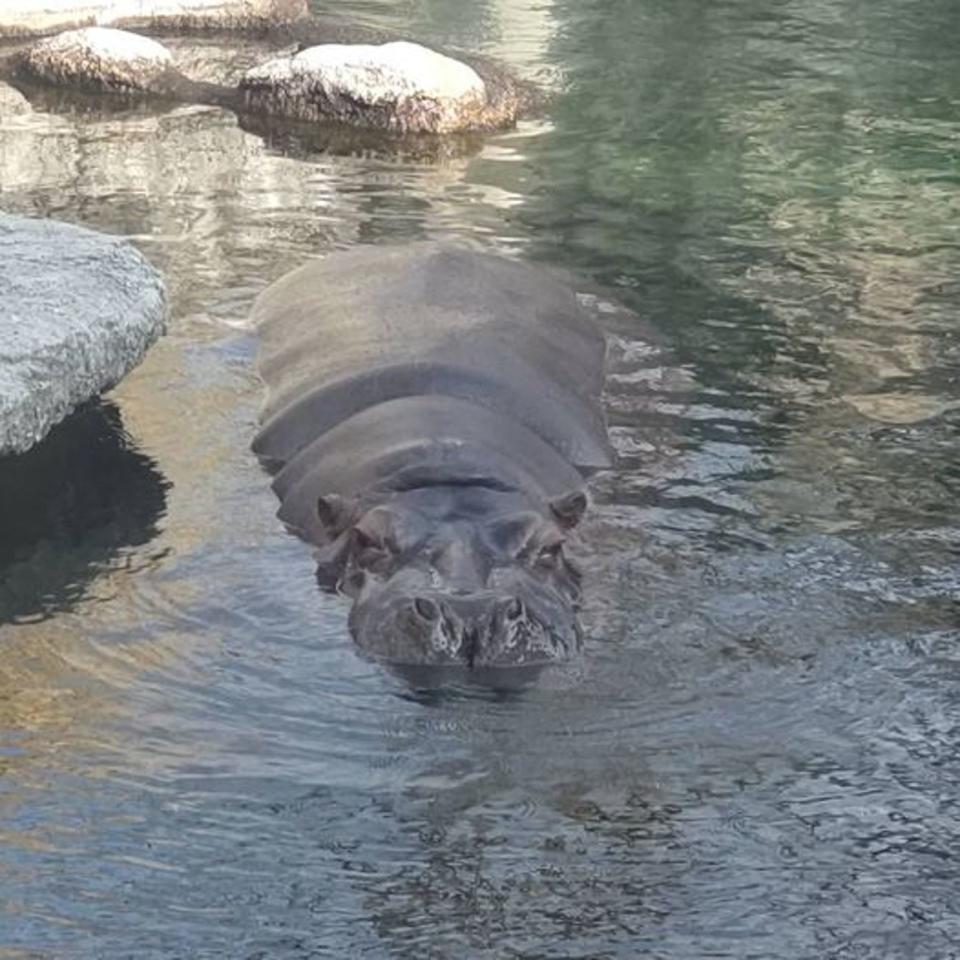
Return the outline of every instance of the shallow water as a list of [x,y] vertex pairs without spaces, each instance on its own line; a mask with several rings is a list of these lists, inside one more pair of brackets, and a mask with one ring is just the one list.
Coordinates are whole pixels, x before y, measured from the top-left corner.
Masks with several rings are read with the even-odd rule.
[[[175,304],[172,332],[106,401],[73,418],[27,460],[0,462],[0,957],[950,958],[960,956],[960,528],[956,519],[960,412],[960,216],[958,11],[952,0],[789,1],[523,0],[345,0],[338,10],[421,38],[498,55],[556,91],[545,118],[436,156],[240,129],[234,116],[206,108],[150,109],[34,99],[34,112],[0,117],[0,206],[128,234],[167,275]],[[607,408],[621,466],[594,481],[595,504],[585,535],[588,640],[584,662],[510,696],[467,687],[420,693],[353,651],[342,601],[317,592],[308,548],[280,530],[267,481],[248,450],[260,396],[246,316],[254,294],[293,265],[341,246],[444,236],[575,270],[612,343]],[[196,71],[220,54],[184,48]]]

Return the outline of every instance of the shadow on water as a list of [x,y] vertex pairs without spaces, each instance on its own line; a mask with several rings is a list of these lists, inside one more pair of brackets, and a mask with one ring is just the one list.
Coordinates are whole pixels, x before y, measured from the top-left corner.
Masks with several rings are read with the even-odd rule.
[[19,92],[26,100],[34,111],[91,119],[104,119],[117,118],[125,120],[148,116],[155,117],[166,113],[180,104],[170,101],[157,99],[134,93],[113,93],[107,96],[100,93],[54,87],[30,82],[17,77],[5,77],[3,82]]
[[135,449],[124,431],[120,413],[112,403],[100,401],[85,405],[55,427],[40,445],[23,454],[0,458],[0,619],[4,623],[47,618],[79,600],[87,583],[124,548],[144,544],[156,535],[158,522],[164,514],[168,484],[151,459]]
[[476,155],[483,146],[483,135],[471,133],[446,135],[420,134],[392,134],[373,129],[365,129],[337,123],[312,123],[250,113],[238,115],[238,125],[243,131],[260,137],[268,149],[289,158],[302,160],[321,155],[387,158],[417,163],[435,162]]

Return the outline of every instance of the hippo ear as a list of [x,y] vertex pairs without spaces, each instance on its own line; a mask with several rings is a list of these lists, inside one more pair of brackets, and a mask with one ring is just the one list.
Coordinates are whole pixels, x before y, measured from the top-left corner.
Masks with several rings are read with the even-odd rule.
[[583,490],[575,490],[551,501],[549,505],[552,513],[558,524],[564,529],[572,529],[580,522],[586,510],[587,504],[587,496]]
[[394,518],[390,510],[379,506],[368,512],[356,522],[353,528],[354,539],[358,546],[383,548],[393,543]]
[[334,540],[348,527],[353,518],[355,510],[355,502],[336,494],[317,497],[317,514],[329,539]]

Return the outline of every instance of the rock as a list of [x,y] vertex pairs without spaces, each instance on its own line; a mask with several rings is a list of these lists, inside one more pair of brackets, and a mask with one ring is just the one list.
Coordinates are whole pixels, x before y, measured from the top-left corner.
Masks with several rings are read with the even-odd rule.
[[29,113],[32,109],[29,103],[21,93],[6,83],[0,82],[0,123],[8,117]]
[[161,27],[167,29],[217,28],[241,29],[266,27],[306,17],[308,13],[308,0],[1,0],[0,5],[0,36],[34,36],[90,25],[108,25],[132,27]]
[[165,329],[169,306],[161,276],[128,241],[67,224],[0,214],[0,453],[22,452],[36,443],[74,407],[118,383],[141,359],[147,349]]
[[247,72],[239,83],[248,110],[308,121],[335,120],[402,133],[413,132],[447,133],[489,129],[507,125],[515,119],[509,108],[490,103],[483,80],[472,67],[414,43],[399,41],[376,45],[322,44],[272,60]]
[[29,78],[56,85],[99,90],[126,91],[150,90],[159,78],[172,67],[172,55],[163,45],[154,40],[129,32],[105,27],[91,27],[65,32],[39,41],[19,55],[17,65],[19,73]]

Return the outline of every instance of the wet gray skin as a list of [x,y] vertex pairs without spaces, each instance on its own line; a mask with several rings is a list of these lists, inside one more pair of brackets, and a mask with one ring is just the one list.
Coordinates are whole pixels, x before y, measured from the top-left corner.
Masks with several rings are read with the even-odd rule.
[[317,546],[318,582],[353,599],[350,627],[359,649],[390,664],[491,669],[538,666],[567,660],[580,650],[580,574],[567,556],[567,544],[588,505],[583,486],[586,474],[611,462],[600,400],[605,352],[603,337],[582,312],[570,284],[549,270],[441,244],[355,249],[307,265],[284,277],[261,295],[252,314],[261,335],[259,370],[269,389],[254,449],[275,472],[273,487],[281,501],[279,516],[291,530]]

